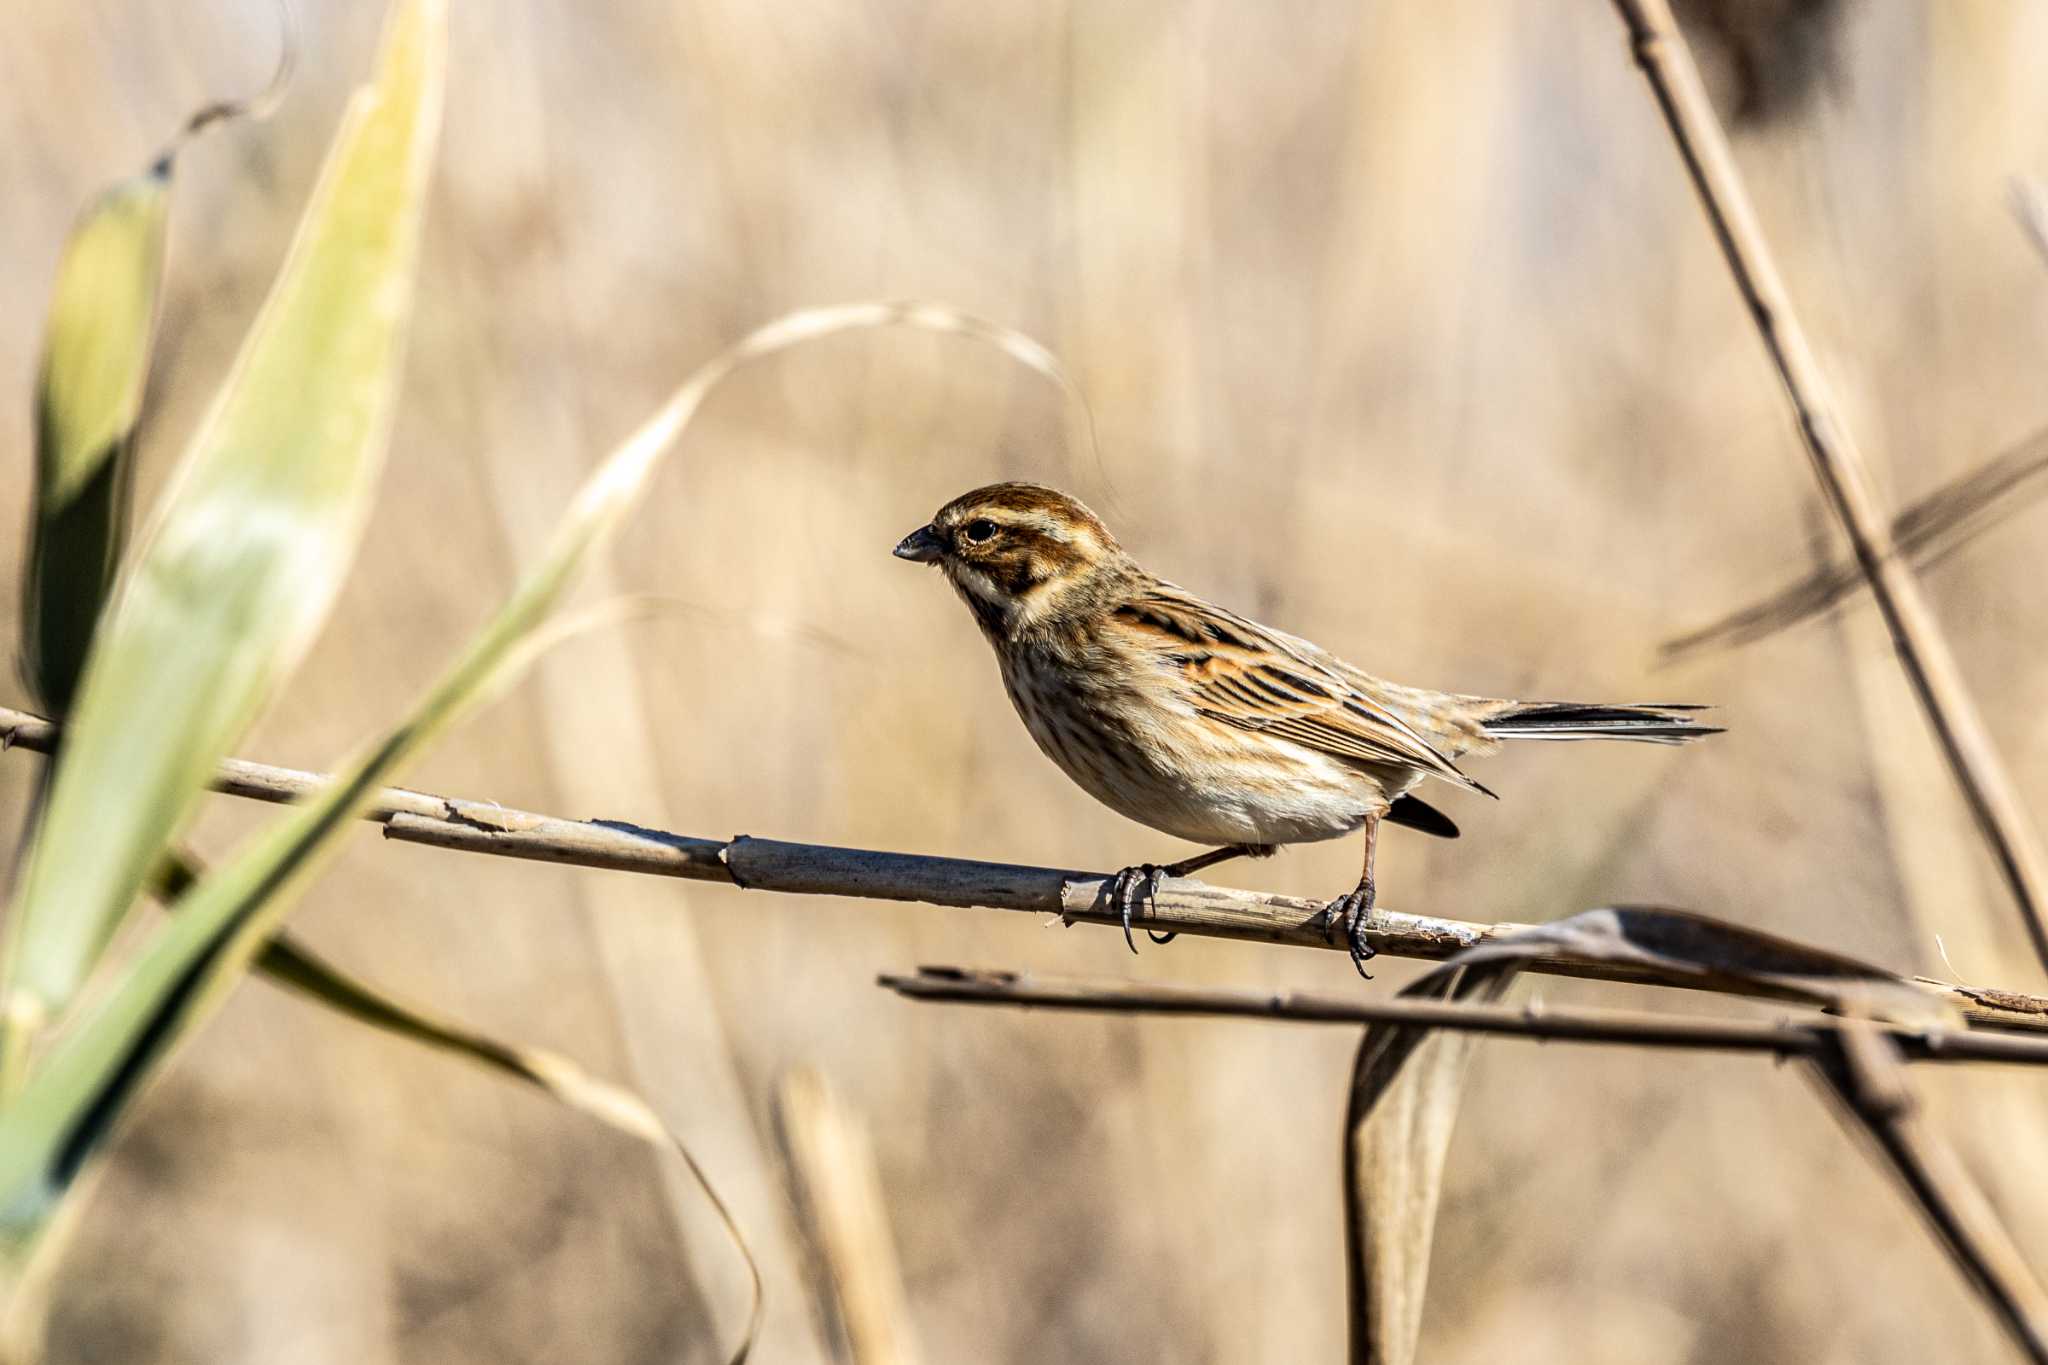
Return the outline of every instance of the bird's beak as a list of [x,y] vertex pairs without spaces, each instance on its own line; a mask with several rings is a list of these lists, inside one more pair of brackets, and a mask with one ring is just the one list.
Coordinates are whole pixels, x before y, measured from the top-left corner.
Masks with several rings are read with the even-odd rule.
[[927,525],[902,538],[893,551],[896,557],[915,562],[928,563],[938,560],[944,552],[944,544],[931,525]]

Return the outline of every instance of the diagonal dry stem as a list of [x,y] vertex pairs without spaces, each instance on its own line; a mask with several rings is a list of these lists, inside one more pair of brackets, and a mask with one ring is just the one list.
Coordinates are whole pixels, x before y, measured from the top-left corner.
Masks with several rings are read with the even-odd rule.
[[1904,1071],[1902,1051],[1893,1037],[1868,1021],[1852,1020],[1828,1034],[1828,1047],[1810,1059],[1827,1090],[1842,1102],[1846,1117],[1867,1131],[1956,1264],[1993,1311],[2016,1346],[2036,1365],[2048,1365],[2048,1296],[1990,1204],[1939,1131],[1929,1123]]
[[1816,476],[1848,538],[1890,632],[1903,667],[1979,827],[2026,921],[2038,958],[2048,967],[2048,859],[1917,580],[1897,549],[1866,472],[1865,462],[1827,392],[1821,371],[1786,291],[1723,132],[1666,0],[1613,0],[1628,30],[1637,63],[1649,81],[1742,297],[1783,385]]

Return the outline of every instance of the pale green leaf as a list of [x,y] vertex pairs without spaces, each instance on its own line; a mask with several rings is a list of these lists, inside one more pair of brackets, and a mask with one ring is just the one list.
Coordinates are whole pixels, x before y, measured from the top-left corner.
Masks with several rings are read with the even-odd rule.
[[125,549],[133,452],[160,302],[169,192],[176,154],[205,129],[236,119],[265,117],[281,99],[294,65],[296,44],[289,6],[280,2],[282,40],[278,64],[269,85],[251,98],[212,101],[194,113],[148,171],[112,186],[83,211],[67,243],[54,285],[36,397],[36,487],[23,580],[21,665],[24,681],[47,712],[61,716],[70,709],[95,629]]
[[110,451],[131,430],[140,407],[158,302],[166,228],[170,164],[167,160],[108,189],[85,210],[66,245],[54,287],[46,335],[39,394],[41,424],[49,441],[38,445],[39,501],[60,503],[72,497],[93,476]]
[[353,555],[382,462],[411,299],[426,184],[439,118],[445,20],[443,0],[416,0],[394,10],[376,84],[353,97],[285,264],[214,404],[201,424],[92,648],[43,820],[10,923],[6,1016],[10,1055],[18,1056],[24,1039],[69,1001],[134,899],[153,859],[180,825],[217,760],[251,724],[323,622]]
[[110,187],[85,210],[67,242],[53,289],[36,397],[36,487],[23,580],[22,667],[25,681],[46,709],[61,715],[71,703],[97,620],[124,548],[132,438],[144,391],[159,301],[166,232],[170,163],[167,157],[149,171]]

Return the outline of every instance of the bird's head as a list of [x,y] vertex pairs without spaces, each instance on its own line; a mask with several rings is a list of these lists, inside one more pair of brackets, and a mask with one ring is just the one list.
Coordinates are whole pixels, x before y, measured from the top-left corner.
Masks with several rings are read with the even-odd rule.
[[899,558],[937,565],[974,612],[984,629],[994,634],[1008,634],[1077,609],[1093,599],[1106,571],[1123,569],[1128,559],[1099,518],[1080,502],[1056,490],[1036,484],[1011,482],[975,489],[944,505],[929,523],[902,539],[893,551]]

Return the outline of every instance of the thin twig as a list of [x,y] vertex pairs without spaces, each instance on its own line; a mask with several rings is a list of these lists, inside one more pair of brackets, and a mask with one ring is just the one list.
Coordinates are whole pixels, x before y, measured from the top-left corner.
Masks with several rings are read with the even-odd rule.
[[1815,1056],[1812,1064],[1828,1088],[1875,1141],[1903,1185],[1919,1205],[1939,1239],[2017,1345],[2035,1365],[2048,1365],[2048,1296],[1980,1189],[1925,1114],[1905,1075],[1898,1039],[1866,1021],[1850,1021],[1828,1034],[1829,1049]]
[[[1341,1025],[1403,1024],[1538,1040],[1683,1049],[1769,1053],[1781,1057],[1820,1055],[1832,1048],[1843,1021],[1820,1015],[1740,1019],[1604,1009],[1562,1009],[1542,1005],[1486,1006],[1417,999],[1345,999],[1290,993],[1275,994],[1124,982],[1035,977],[1006,971],[926,966],[913,975],[881,975],[877,984],[913,1000],[1187,1017],[1223,1017]],[[1901,1024],[1882,1026],[1908,1060],[1934,1062],[1996,1062],[2048,1066],[2048,1038]]]
[[2048,860],[1911,568],[1900,557],[1869,481],[1864,460],[1829,397],[1818,365],[1785,289],[1723,132],[1666,0],[1613,0],[1629,32],[1636,60],[1650,83],[1734,278],[1784,387],[1818,481],[1848,536],[1892,637],[1901,663],[1980,829],[2024,917],[2039,960],[2048,967]]
[[[398,788],[379,790],[365,813],[391,839],[449,849],[570,865],[725,883],[750,890],[874,899],[1057,915],[1068,922],[1120,925],[1104,873],[785,842],[742,835],[729,840],[693,837],[607,820],[579,821]],[[1184,934],[1335,949],[1320,922],[1321,902],[1212,886],[1196,880],[1168,879],[1135,918],[1142,926]],[[1376,909],[1368,921],[1368,936],[1378,953],[1433,961],[1530,926],[1433,917]],[[1913,983],[1977,1023],[2048,1032],[2048,997],[1916,979]],[[1529,971],[1767,997],[1761,987],[1718,978],[1558,954],[1528,963]],[[213,783],[219,791],[251,799],[288,804],[322,787],[322,775],[241,760],[226,760]],[[41,718],[0,707],[0,749],[15,747],[46,753],[55,741],[55,727]]]
[[[2048,492],[2048,429],[2042,429],[1980,466],[1913,502],[1894,519],[1891,530],[1896,550],[1924,572]],[[1706,624],[1665,640],[1658,646],[1659,663],[1667,665],[1709,649],[1749,645],[1832,609],[1868,583],[1855,562],[1830,558],[1799,580]]]

